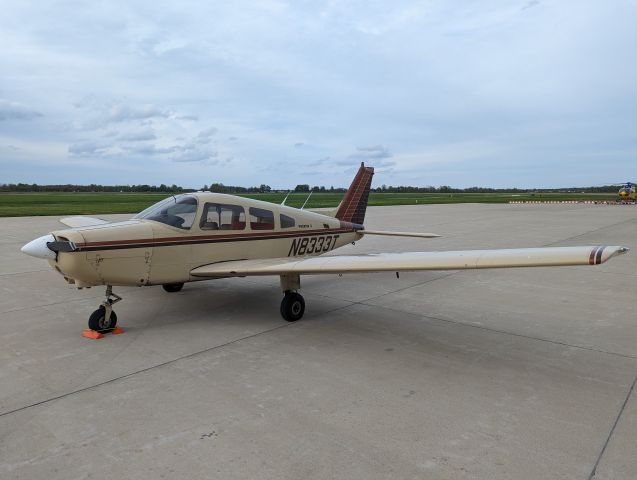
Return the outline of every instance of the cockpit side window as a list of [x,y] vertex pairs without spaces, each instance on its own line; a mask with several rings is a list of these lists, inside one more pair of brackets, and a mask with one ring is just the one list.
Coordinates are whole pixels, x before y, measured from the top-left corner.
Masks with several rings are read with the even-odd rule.
[[138,219],[143,219],[156,221],[171,226],[182,229],[190,229],[194,221],[197,210],[197,200],[194,196],[188,195],[182,195],[175,197],[170,197],[156,204],[141,212],[133,218]]
[[246,225],[245,214],[244,208],[241,206],[228,204],[206,203],[203,212],[200,223],[201,230],[244,230]]
[[295,219],[286,215],[282,214],[280,214],[280,220],[281,228],[290,228],[295,226]]
[[250,207],[249,211],[250,215],[250,225],[252,230],[274,230],[274,215],[272,211],[260,208]]

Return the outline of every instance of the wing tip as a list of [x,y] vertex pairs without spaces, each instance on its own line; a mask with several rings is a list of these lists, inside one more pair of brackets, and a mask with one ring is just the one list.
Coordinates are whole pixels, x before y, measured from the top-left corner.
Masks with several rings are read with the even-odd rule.
[[616,256],[625,254],[630,251],[630,247],[620,246],[606,246],[604,245],[595,247],[591,252],[589,259],[589,264],[593,265],[597,265],[605,262],[611,258]]

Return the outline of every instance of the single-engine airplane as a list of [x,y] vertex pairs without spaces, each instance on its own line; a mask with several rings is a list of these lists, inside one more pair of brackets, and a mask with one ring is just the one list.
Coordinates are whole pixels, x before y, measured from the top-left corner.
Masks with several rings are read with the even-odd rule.
[[621,246],[582,246],[487,250],[386,253],[359,255],[325,256],[329,252],[370,235],[433,238],[436,234],[369,230],[363,226],[374,169],[362,164],[338,208],[330,215],[224,194],[200,192],[172,196],[148,208],[127,221],[111,223],[91,217],[71,217],[60,220],[70,228],[51,232],[21,247],[24,253],[44,259],[71,284],[79,288],[105,285],[105,299],[89,319],[89,329],[107,332],[115,327],[118,318],[111,307],[122,298],[113,293],[112,286],[139,286],[162,285],[167,292],[177,292],[188,282],[209,279],[258,275],[278,275],[284,296],[279,311],[286,321],[298,321],[304,315],[305,303],[299,292],[301,275],[392,271],[447,270],[542,266],[597,265],[629,250]]

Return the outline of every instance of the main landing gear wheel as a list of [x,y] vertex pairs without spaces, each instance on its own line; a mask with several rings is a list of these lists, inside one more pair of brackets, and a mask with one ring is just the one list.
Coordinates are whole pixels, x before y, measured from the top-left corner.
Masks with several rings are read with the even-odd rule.
[[302,318],[305,308],[305,303],[303,297],[296,292],[286,291],[280,307],[280,311],[282,316],[286,321],[293,322]]
[[110,317],[107,321],[106,316],[106,307],[102,305],[91,314],[88,321],[88,325],[89,329],[100,332],[108,332],[112,331],[115,327],[117,323],[117,316],[114,311],[111,311]]
[[166,284],[162,285],[163,288],[166,292],[173,293],[181,291],[184,285],[184,283],[175,283],[173,284]]

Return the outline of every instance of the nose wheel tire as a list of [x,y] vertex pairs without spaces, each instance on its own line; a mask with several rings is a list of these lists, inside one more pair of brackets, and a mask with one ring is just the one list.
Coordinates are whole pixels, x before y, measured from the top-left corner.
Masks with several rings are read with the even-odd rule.
[[90,315],[89,319],[88,324],[89,329],[100,332],[109,332],[114,329],[117,323],[117,316],[113,310],[111,313],[110,317],[107,321],[105,317],[106,310],[104,306],[102,305]]
[[166,284],[162,285],[163,289],[167,292],[172,293],[178,292],[183,289],[184,283],[175,283],[173,284]]
[[304,298],[299,294],[295,292],[286,292],[281,303],[280,311],[282,316],[286,321],[293,322],[302,318],[305,308]]

